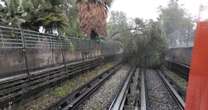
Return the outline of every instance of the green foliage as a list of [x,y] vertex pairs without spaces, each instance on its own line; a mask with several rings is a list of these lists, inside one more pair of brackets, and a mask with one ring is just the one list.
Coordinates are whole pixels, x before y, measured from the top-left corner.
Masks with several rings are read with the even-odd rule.
[[121,12],[114,11],[111,13],[111,17],[108,23],[107,27],[108,35],[110,38],[120,42],[120,43],[123,48],[126,47],[127,43],[127,41],[128,43],[131,37],[131,33],[129,28],[131,28],[128,22],[127,23],[127,18],[125,13]]
[[[60,35],[61,34],[68,36],[72,35],[80,37],[83,36],[83,35],[80,29],[80,24],[78,18],[79,17],[77,3],[83,1],[81,0],[0,0],[1,1],[0,6],[0,24],[3,25],[8,25],[20,28],[29,29],[36,31],[40,31],[39,30],[42,26],[46,33],[53,33],[57,31]],[[113,0],[103,0],[109,7],[112,1]],[[90,0],[85,0],[86,2],[90,2]]]
[[22,7],[20,5],[22,2],[22,0],[6,0],[1,2],[5,5],[2,5],[1,3],[0,8],[1,12],[0,13],[1,14],[0,17],[1,24],[6,25],[12,25],[18,27],[20,27],[21,24],[25,22],[25,18],[24,20],[25,15],[24,11]]
[[[56,31],[60,32],[67,26],[66,21],[67,23],[67,18],[64,13],[63,0],[62,2],[57,0],[38,0],[38,2],[36,1],[31,0],[30,3],[28,0],[28,4],[31,4],[31,7],[29,7],[25,6],[25,9],[30,16],[28,16],[27,21],[28,21],[26,25],[23,24],[26,28],[28,23],[28,27],[34,27],[36,26],[38,29],[41,25],[42,26],[46,29],[46,32],[51,33],[53,33],[53,30],[58,30]],[[34,26],[30,26],[30,25],[34,25]],[[34,15],[31,15],[32,14]]]
[[68,20],[68,24],[67,29],[66,27],[64,31],[67,36],[74,35],[78,37],[82,37],[83,35],[80,29],[80,27],[78,19],[78,11],[77,7],[76,0],[65,0],[66,3],[65,4],[66,9],[65,12],[67,16]]
[[128,28],[127,18],[125,14],[126,13],[114,11],[112,12],[111,13],[111,17],[108,23],[108,35],[112,37],[120,36],[115,34],[119,34],[119,32],[122,32],[127,30]]
[[161,31],[160,26],[158,22],[150,21],[143,25],[145,23],[139,23],[140,28],[143,28],[139,31],[141,31],[141,34],[133,34],[134,36],[128,43],[128,45],[125,52],[126,53],[126,57],[130,62],[131,63],[137,64],[139,66],[144,67],[148,67],[157,68],[161,66],[163,62],[164,57],[164,53],[166,49],[166,43],[164,39],[161,35]]
[[77,13],[78,13],[76,5],[76,0],[3,0],[1,5],[0,3],[0,24],[5,25],[9,25],[33,30],[38,31],[41,26],[45,29],[45,32],[50,33],[54,33],[52,32],[57,31],[60,33],[67,35],[73,34],[76,36],[80,36],[82,35],[79,28],[78,16]]
[[111,38],[120,42],[124,52],[124,60],[125,60],[132,64],[137,65],[141,67],[151,67],[155,68],[160,67],[163,63],[164,56],[164,52],[166,49],[166,43],[165,38],[161,35],[162,31],[161,33],[160,23],[155,21],[149,20],[145,22],[142,19],[138,18],[132,19],[127,22],[127,18],[123,12],[113,12],[108,24],[108,34],[113,37]]

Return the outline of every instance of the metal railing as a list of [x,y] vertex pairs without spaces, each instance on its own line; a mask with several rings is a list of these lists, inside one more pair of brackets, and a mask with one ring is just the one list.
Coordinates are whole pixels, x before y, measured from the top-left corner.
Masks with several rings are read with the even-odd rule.
[[[93,58],[99,56],[107,56],[116,54],[116,51],[120,51],[118,49],[118,45],[112,42],[102,41],[104,42],[96,42],[96,41],[84,38],[79,38],[72,35],[72,36],[53,35],[51,34],[41,33],[34,31],[16,28],[10,27],[0,26],[0,62],[8,61],[4,63],[0,63],[0,77],[6,73],[10,74],[11,73],[16,73],[19,71],[30,71],[34,69],[42,68],[46,66],[54,65],[59,64],[65,64],[71,61],[73,60],[69,58],[70,57],[77,57],[73,59],[74,60],[79,60]],[[43,60],[44,61],[39,61],[39,60]]]
[[73,44],[78,49],[84,48],[85,49],[90,49],[93,47],[89,47],[96,44],[96,42],[91,40],[87,39],[72,37],[66,37],[59,35],[55,35],[43,33],[41,33],[29,30],[25,30],[16,28],[0,26],[0,48],[64,48],[69,47]]

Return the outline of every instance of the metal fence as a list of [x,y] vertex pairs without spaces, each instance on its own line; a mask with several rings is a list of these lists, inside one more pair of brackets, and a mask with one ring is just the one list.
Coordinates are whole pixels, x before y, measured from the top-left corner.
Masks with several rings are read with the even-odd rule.
[[114,42],[110,41],[97,42],[92,40],[80,38],[72,37],[74,36],[68,37],[60,36],[48,34],[40,33],[33,31],[20,29],[9,27],[0,26],[0,109],[4,109],[21,100],[31,96],[40,90],[52,84],[55,84],[63,80],[88,70],[96,67],[102,63],[106,61],[111,60],[112,56],[116,54],[120,51],[119,45]]
[[90,49],[90,46],[94,44],[95,42],[88,39],[84,39],[73,37],[66,37],[49,34],[41,33],[33,31],[28,30],[24,30],[16,28],[6,27],[0,26],[0,48],[64,48],[69,47],[73,44],[77,49]]
[[77,38],[74,36],[68,37],[56,35],[41,33],[29,30],[25,30],[11,27],[0,26],[0,77],[3,77],[5,75],[12,75],[12,74],[24,71],[30,71],[36,69],[43,68],[47,66],[51,66],[56,65],[65,64],[72,61],[95,57],[102,55],[111,55],[116,54],[116,51],[118,51],[119,47],[118,45],[112,42],[97,42],[92,40],[81,38]]

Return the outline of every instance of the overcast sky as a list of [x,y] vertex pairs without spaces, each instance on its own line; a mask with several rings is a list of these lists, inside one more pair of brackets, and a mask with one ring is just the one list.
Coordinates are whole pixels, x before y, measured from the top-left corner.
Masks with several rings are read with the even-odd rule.
[[[154,19],[154,20],[158,17],[159,13],[159,11],[158,7],[161,6],[167,6],[169,0],[114,0],[113,4],[112,5],[110,10],[113,11],[122,11],[126,13],[127,15],[127,17],[133,18],[137,17],[145,19]],[[179,0],[179,3],[184,6],[182,7],[185,8],[188,13],[191,14],[192,17],[198,17],[199,9],[200,4],[208,4],[208,0]]]

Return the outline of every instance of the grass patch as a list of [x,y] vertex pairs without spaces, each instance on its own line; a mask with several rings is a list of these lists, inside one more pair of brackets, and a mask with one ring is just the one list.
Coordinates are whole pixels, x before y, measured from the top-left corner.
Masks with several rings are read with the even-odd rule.
[[174,80],[178,86],[179,86],[184,90],[186,90],[187,85],[187,81],[179,76],[177,74],[167,70],[168,71],[164,73],[169,76],[172,80]]
[[112,64],[106,64],[106,65],[99,67],[98,67],[94,70],[84,73],[79,76],[76,76],[75,78],[68,80],[62,84],[58,87],[57,87],[50,93],[53,95],[57,97],[63,97],[67,95],[73,91],[74,90],[80,87],[86,83],[94,78],[102,72],[99,73],[99,70],[106,68],[112,67]]

